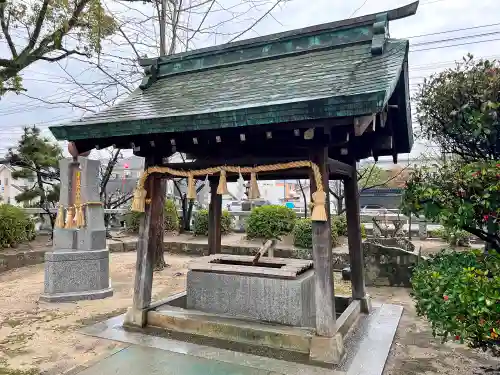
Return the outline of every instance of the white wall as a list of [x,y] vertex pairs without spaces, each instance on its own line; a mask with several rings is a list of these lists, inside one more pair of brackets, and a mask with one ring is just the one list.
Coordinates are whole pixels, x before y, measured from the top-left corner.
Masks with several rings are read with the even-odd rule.
[[16,202],[15,198],[21,191],[14,186],[16,186],[22,189],[27,186],[31,186],[32,182],[29,182],[25,179],[20,179],[14,180],[12,177],[12,170],[9,166],[5,165],[0,165],[0,195],[2,198],[2,202],[20,206],[22,205]]

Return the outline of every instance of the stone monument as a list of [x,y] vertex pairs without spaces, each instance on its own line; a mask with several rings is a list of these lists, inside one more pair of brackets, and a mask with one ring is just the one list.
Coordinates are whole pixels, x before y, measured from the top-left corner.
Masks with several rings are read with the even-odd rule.
[[60,193],[59,210],[53,237],[53,251],[45,253],[45,269],[44,292],[41,296],[41,300],[51,302],[58,302],[91,299],[102,299],[113,295],[109,274],[109,252],[106,245],[106,230],[104,222],[104,210],[99,198],[99,161],[88,159],[82,155],[71,159],[64,159],[60,161]]

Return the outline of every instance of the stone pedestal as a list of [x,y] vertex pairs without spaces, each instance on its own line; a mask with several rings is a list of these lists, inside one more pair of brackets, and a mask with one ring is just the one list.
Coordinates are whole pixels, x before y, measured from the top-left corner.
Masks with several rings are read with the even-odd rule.
[[[39,298],[44,301],[57,302],[104,298],[114,295],[109,277],[109,252],[106,246],[106,231],[104,223],[104,211],[101,205],[90,204],[84,208],[85,222],[85,227],[68,229],[58,228],[54,230],[53,251],[45,253],[45,270],[44,293]],[[83,204],[99,201],[99,181],[98,177],[99,161],[80,157],[77,162],[67,159],[60,161],[61,179],[61,187],[60,204],[66,207],[74,203],[73,169],[79,167],[81,175],[81,198]]]
[[424,218],[424,220],[420,219],[419,222],[419,238],[420,240],[424,240],[427,239],[428,235],[427,230],[427,223]]

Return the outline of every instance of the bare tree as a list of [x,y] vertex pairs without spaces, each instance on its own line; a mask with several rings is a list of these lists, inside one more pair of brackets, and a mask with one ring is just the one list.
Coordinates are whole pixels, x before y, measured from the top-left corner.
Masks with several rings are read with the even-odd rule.
[[307,198],[306,195],[304,188],[304,186],[301,181],[302,180],[297,180],[303,199],[304,205],[304,218],[307,218],[308,216]]
[[[369,166],[361,168],[357,171],[358,186],[359,192],[362,192],[374,188],[388,186],[393,181],[398,179],[404,175],[407,170],[408,172],[409,165],[398,168],[389,174],[383,173],[376,163],[374,163]],[[339,215],[343,214],[345,210],[344,205],[344,200],[345,198],[343,180],[337,180],[335,181],[331,181],[329,185],[329,191],[335,200],[336,204],[337,214]]]
[[[133,191],[123,184],[121,188],[117,187],[113,190],[108,188],[114,170],[120,159],[123,158],[121,149],[115,149],[111,148],[106,150],[109,154],[109,158],[105,158],[105,163],[101,163],[100,172],[100,199],[105,209],[115,209],[120,208],[128,204],[128,202],[132,200],[133,196]],[[108,229],[112,215],[105,215],[105,225]],[[109,233],[106,234],[110,237]]]
[[96,112],[113,104],[132,93],[138,86],[143,76],[142,68],[138,64],[138,59],[154,56],[167,55],[231,41],[254,35],[256,26],[268,17],[276,19],[272,13],[278,11],[283,5],[291,0],[125,0],[117,2],[111,2],[104,5],[106,13],[112,17],[115,32],[113,36],[102,41],[99,53],[91,57],[85,56],[73,56],[63,61],[56,61],[62,72],[61,81],[57,84],[62,87],[59,94],[39,99],[46,105],[54,104],[71,106],[87,111]]

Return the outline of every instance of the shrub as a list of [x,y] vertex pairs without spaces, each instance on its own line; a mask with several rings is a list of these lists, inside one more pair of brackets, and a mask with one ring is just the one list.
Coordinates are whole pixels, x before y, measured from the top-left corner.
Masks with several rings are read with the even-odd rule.
[[124,217],[127,228],[127,230],[133,233],[138,233],[140,224],[141,217],[144,216],[142,212],[129,211]]
[[[312,223],[311,219],[297,219],[293,231],[294,245],[301,248],[310,249],[312,248]],[[339,242],[337,232],[332,220],[332,231],[331,229],[332,246],[337,246]]]
[[301,248],[306,248],[308,249],[312,248],[312,221],[309,219],[298,219],[295,223],[293,230],[293,235],[294,245]]
[[436,238],[440,238],[447,242],[452,246],[470,246],[470,233],[463,230],[451,229],[445,228],[440,229],[436,229],[428,232],[429,237]]
[[347,236],[347,220],[345,215],[337,215],[331,217],[332,223],[332,231],[335,227],[335,230],[338,236]]
[[[208,236],[209,224],[209,213],[207,209],[203,209],[195,212],[194,217],[194,226],[193,230],[195,235]],[[230,232],[232,224],[232,217],[228,211],[224,210],[222,213],[221,222],[221,233],[226,234]]]
[[500,342],[500,256],[498,252],[493,251],[489,254],[484,254],[477,250],[465,252],[451,252],[446,250],[422,262],[415,267],[411,281],[413,290],[412,295],[416,302],[417,313],[430,321],[434,335],[440,337],[445,341],[451,338],[468,344],[473,347],[492,348],[497,355]]
[[12,205],[6,204],[0,204],[0,247],[4,248],[7,247],[15,247],[17,244],[34,239],[35,235],[35,231],[34,222],[24,213],[22,209]]
[[247,236],[251,238],[278,239],[282,236],[291,233],[294,227],[296,216],[293,210],[284,206],[274,205],[270,205],[266,206],[258,207],[252,210],[247,222]]
[[168,232],[178,232],[179,230],[179,219],[177,211],[177,208],[173,200],[166,200],[165,202],[164,213],[164,230]]
[[361,234],[362,239],[366,239],[367,238],[365,225],[364,224],[360,224],[360,228]]
[[[170,232],[177,232],[179,229],[179,219],[176,208],[175,203],[171,200],[166,200],[164,208],[164,230]],[[134,233],[138,233],[141,219],[144,213],[140,212],[130,211],[125,215],[125,221],[127,226],[127,230]]]

